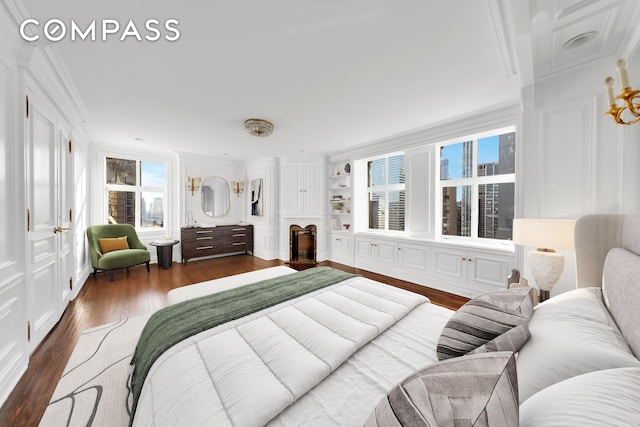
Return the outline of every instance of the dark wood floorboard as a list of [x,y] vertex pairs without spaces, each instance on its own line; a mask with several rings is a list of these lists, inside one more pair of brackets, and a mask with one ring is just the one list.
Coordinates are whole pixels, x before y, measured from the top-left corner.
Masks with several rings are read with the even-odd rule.
[[[228,257],[191,262],[185,266],[174,262],[171,269],[162,269],[152,264],[151,272],[147,272],[145,266],[115,271],[113,281],[109,281],[109,275],[99,273],[96,277],[90,276],[75,300],[70,303],[60,321],[31,355],[28,369],[0,410],[0,426],[37,426],[43,414],[82,330],[157,310],[166,305],[166,295],[169,290],[194,283],[284,264],[281,260],[268,261],[246,255]],[[330,262],[324,262],[319,265],[328,265],[345,271],[357,273],[375,280],[425,295],[434,303],[455,310],[469,299],[400,280]]]

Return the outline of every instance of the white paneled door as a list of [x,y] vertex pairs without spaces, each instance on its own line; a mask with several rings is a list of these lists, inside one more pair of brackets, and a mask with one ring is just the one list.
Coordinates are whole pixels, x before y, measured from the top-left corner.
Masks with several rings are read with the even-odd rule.
[[73,194],[72,190],[73,180],[72,145],[70,132],[58,122],[58,161],[57,202],[58,206],[57,213],[57,228],[56,226],[58,261],[58,283],[59,315],[63,312],[71,297],[73,269],[74,262],[73,257],[73,239],[74,233],[71,232],[73,215],[72,209],[73,203]]
[[27,227],[28,231],[27,266],[27,300],[30,335],[29,349],[33,350],[58,321],[69,300],[69,276],[72,260],[72,250],[69,211],[71,204],[72,193],[69,187],[72,183],[72,158],[68,149],[68,133],[55,110],[28,91],[28,114],[25,131],[27,168]]

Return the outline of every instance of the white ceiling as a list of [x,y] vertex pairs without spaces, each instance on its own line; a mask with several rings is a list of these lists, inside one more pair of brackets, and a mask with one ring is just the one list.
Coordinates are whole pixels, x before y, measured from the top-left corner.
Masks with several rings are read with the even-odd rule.
[[[61,41],[52,45],[71,77],[88,111],[87,127],[95,143],[134,146],[142,149],[175,151],[248,160],[268,156],[281,156],[294,152],[329,153],[361,145],[519,98],[521,82],[530,84],[524,76],[531,74],[535,80],[595,59],[620,52],[623,41],[633,37],[632,17],[638,14],[637,0],[455,0],[443,1],[407,0],[328,0],[316,2],[285,0],[192,1],[180,4],[174,0],[91,0],[23,0],[27,15],[43,22],[57,17],[69,25],[72,20],[84,27],[92,20],[117,19],[123,26],[132,18],[144,37],[146,19],[178,19],[181,36],[177,42],[119,41],[119,34],[106,41]],[[253,116],[273,121],[276,131],[268,138],[256,138],[244,132],[243,121]],[[599,32],[594,41],[571,52],[558,47],[567,39],[591,28]],[[530,33],[523,53],[521,32]]]

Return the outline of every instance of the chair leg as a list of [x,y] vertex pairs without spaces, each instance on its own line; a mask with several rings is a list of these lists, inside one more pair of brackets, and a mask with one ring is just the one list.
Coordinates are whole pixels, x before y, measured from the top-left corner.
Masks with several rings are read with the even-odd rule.
[[98,270],[94,268],[93,275],[94,279],[95,278],[97,271]]
[[146,265],[147,272],[150,272],[150,261],[148,261],[147,260]]

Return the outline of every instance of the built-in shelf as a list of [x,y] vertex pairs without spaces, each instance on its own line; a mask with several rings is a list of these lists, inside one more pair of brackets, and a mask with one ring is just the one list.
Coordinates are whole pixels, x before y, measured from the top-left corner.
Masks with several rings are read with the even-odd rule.
[[[328,195],[328,207],[329,229],[332,233],[337,232],[348,234],[352,233],[352,229],[344,229],[345,224],[351,225],[352,221],[352,180],[351,173],[342,173],[345,163],[334,163],[329,165],[328,176],[329,176]],[[340,171],[340,174],[335,174],[334,171]],[[333,210],[339,206],[339,211]]]

